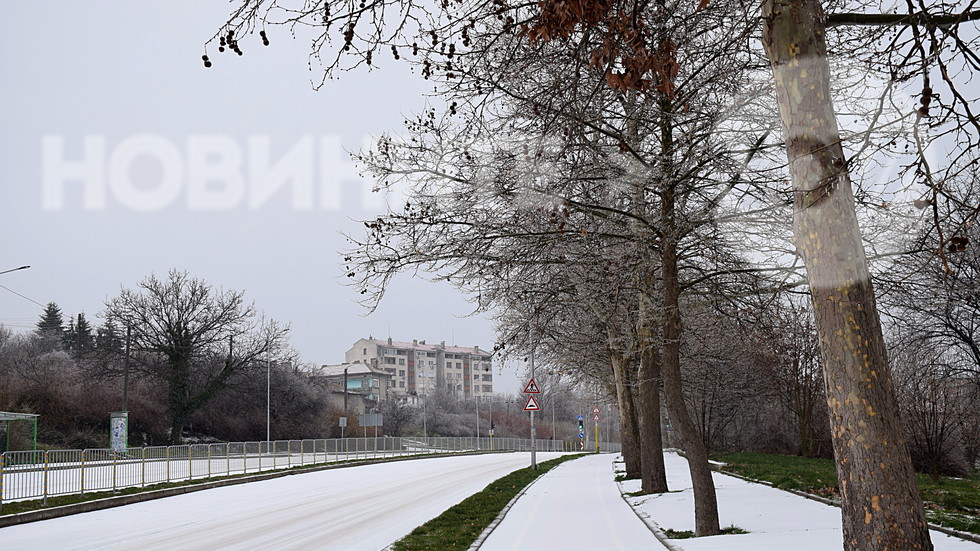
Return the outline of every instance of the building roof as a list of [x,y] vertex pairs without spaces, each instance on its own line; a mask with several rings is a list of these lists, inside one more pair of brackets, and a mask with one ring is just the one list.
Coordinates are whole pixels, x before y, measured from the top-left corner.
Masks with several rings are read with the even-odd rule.
[[320,370],[319,375],[325,377],[332,377],[343,376],[346,368],[348,376],[372,375],[381,376],[391,376],[391,374],[381,369],[373,367],[367,364],[359,363],[344,363],[336,365],[323,365]]
[[411,349],[435,352],[433,351],[442,350],[449,353],[462,354],[472,354],[491,355],[490,351],[480,349],[479,346],[470,347],[446,346],[443,342],[439,344],[427,344],[424,340],[411,342],[369,338],[368,341],[383,347]]
[[38,418],[39,414],[20,413],[0,411],[0,421],[28,420],[34,420]]

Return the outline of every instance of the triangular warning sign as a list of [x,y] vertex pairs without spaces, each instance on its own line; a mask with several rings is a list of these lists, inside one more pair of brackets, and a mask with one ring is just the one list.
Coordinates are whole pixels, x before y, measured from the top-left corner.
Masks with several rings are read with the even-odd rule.
[[529,396],[526,404],[523,411],[538,411],[541,409],[534,396]]
[[600,416],[598,413],[593,415],[593,420],[596,421],[600,421]]
[[600,409],[598,405],[595,405],[592,411],[593,414],[597,414],[601,413]]
[[524,389],[523,393],[535,394],[540,393],[540,390],[533,378],[532,378]]

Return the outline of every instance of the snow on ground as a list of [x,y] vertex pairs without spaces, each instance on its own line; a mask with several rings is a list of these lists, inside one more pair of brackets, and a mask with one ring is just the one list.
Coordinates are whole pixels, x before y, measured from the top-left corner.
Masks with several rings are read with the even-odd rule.
[[[424,459],[330,470],[208,490],[110,509],[0,529],[0,550],[96,550],[104,551],[176,549],[187,550],[379,550],[501,476],[529,464],[528,452]],[[592,455],[560,465],[534,482],[484,542],[480,551],[531,549],[573,551],[643,550],[664,548],[621,497],[613,472],[615,455]],[[829,551],[841,549],[840,509],[782,491],[720,474],[714,474],[722,526],[736,525],[750,533],[668,541],[674,549],[686,551]],[[665,457],[670,493],[628,498],[640,514],[663,529],[694,530],[693,500],[686,460],[670,452]],[[932,536],[936,551],[980,551],[979,545],[933,531]],[[640,481],[625,481],[621,487],[624,492],[638,491]],[[561,454],[538,452],[539,462]]]
[[[781,551],[790,549],[812,551],[842,550],[841,512],[839,508],[801,497],[784,491],[721,474],[715,472],[714,477],[718,499],[721,527],[733,525],[748,531],[748,534],[726,535],[669,541],[675,549],[687,551]],[[672,491],[665,494],[632,497],[628,498],[640,513],[663,529],[694,530],[693,494],[686,460],[674,453],[665,453],[668,486]],[[931,534],[936,551],[980,551],[980,544],[948,536],[933,530]],[[640,489],[640,481],[630,480],[621,484],[624,493],[634,492]]]
[[613,454],[593,455],[563,463],[538,479],[514,505],[481,546],[479,551],[546,550],[577,551],[647,550],[663,548],[653,534],[622,499],[613,477],[612,466]]
[[[278,550],[301,549],[356,551],[381,549],[505,474],[529,464],[529,453],[511,453],[423,459],[335,469],[201,491],[183,495],[0,529],[0,550],[92,550],[109,551],[136,550]],[[539,462],[562,454],[538,452]]]

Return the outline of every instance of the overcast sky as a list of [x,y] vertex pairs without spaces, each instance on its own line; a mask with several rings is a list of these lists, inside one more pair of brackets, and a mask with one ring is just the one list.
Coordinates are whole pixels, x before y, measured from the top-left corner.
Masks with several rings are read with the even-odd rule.
[[[469,315],[473,308],[455,289],[406,276],[398,279],[378,311],[369,316],[355,301],[356,291],[344,285],[338,252],[346,246],[340,231],[360,232],[358,221],[378,213],[377,196],[365,201],[366,183],[350,176],[349,158],[340,148],[356,149],[371,135],[401,128],[402,119],[424,106],[425,83],[389,60],[374,72],[350,73],[314,92],[307,63],[309,41],[291,38],[283,28],[269,28],[270,47],[263,47],[256,36],[242,42],[245,56],[209,51],[214,67],[202,66],[203,45],[223,23],[230,4],[187,0],[140,2],[113,0],[86,2],[59,0],[42,3],[4,2],[0,8],[0,58],[3,70],[0,109],[0,218],[6,231],[0,251],[0,271],[29,263],[32,269],[0,275],[0,323],[15,330],[32,330],[46,302],[57,302],[67,317],[82,312],[97,325],[105,300],[153,273],[161,276],[174,267],[221,287],[243,290],[270,317],[292,324],[292,342],[306,362],[341,363],[345,349],[362,336],[417,339],[490,349],[494,342],[493,324],[484,317]],[[267,182],[287,182],[270,190]]]

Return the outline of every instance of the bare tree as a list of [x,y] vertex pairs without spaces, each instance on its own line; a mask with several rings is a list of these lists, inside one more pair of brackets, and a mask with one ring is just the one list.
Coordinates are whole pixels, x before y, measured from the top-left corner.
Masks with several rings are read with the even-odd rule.
[[238,372],[258,365],[260,360],[270,360],[283,350],[288,329],[260,318],[253,305],[246,303],[242,292],[215,289],[202,280],[190,277],[187,273],[171,270],[165,280],[151,275],[139,283],[139,290],[123,289],[118,296],[107,301],[105,314],[132,327],[132,345],[144,371],[150,375],[164,380],[167,386],[167,403],[171,419],[170,441],[175,444],[181,441],[182,433],[190,415],[210,400]]

